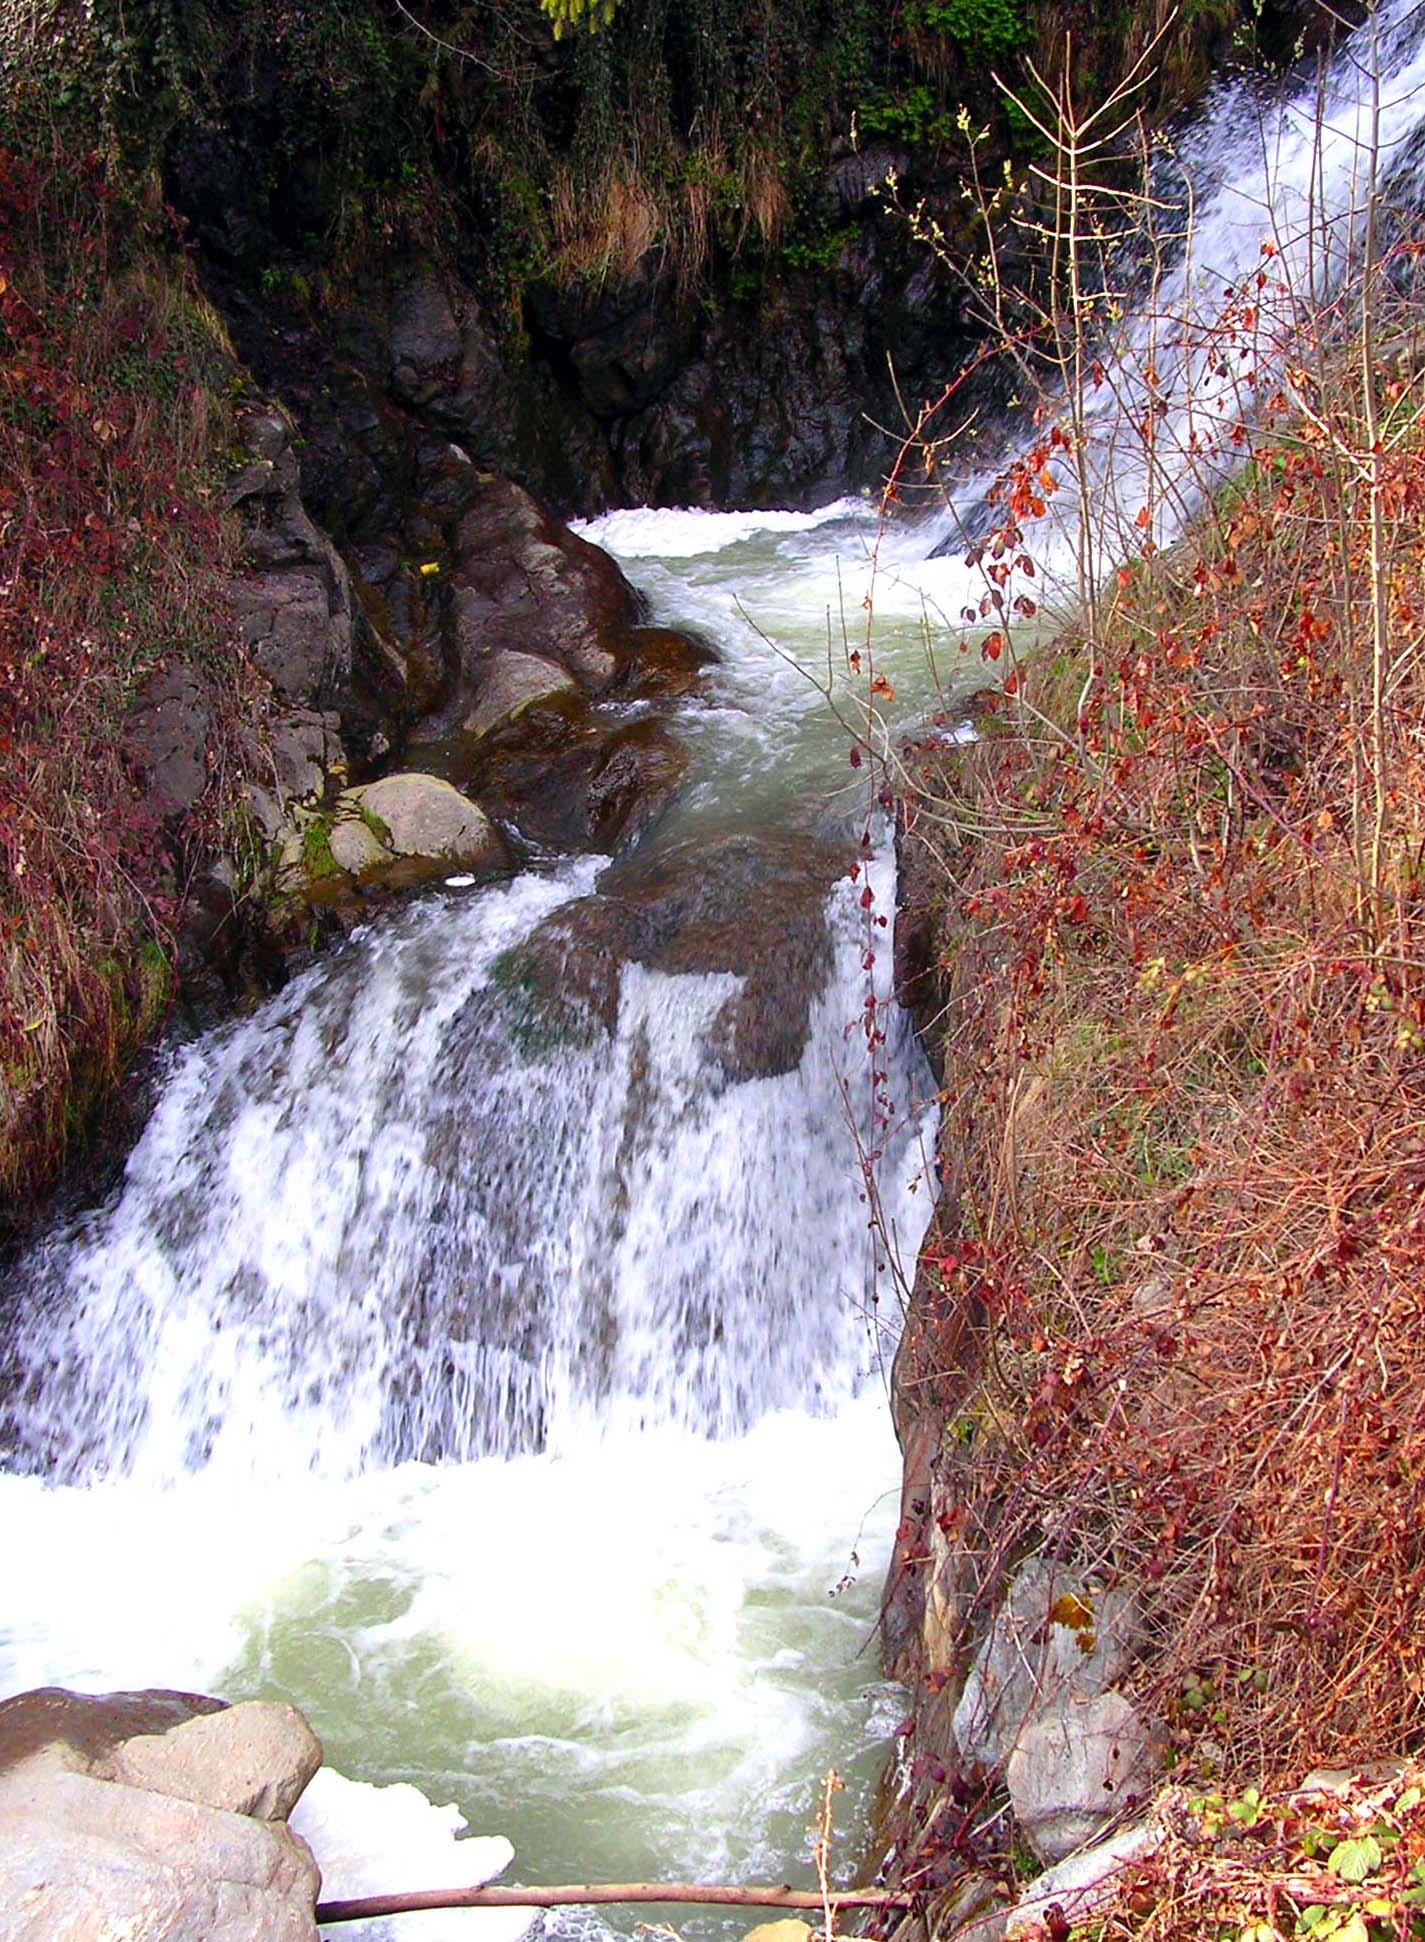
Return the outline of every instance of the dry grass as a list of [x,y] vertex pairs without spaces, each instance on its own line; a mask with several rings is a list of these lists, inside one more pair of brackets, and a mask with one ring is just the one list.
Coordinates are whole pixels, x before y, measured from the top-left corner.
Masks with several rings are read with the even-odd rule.
[[[1425,670],[1425,438],[1410,370],[1384,361],[1371,372],[1372,405],[1394,440],[1372,473],[1359,462],[1367,413],[1358,358],[1324,346],[1304,416],[1282,397],[1251,465],[1186,544],[1120,571],[1100,609],[1093,681],[1082,688],[1086,651],[1071,634],[1018,668],[978,747],[956,757],[929,746],[912,758],[910,829],[940,870],[946,1208],[925,1257],[905,1362],[907,1394],[933,1403],[948,1427],[935,1465],[940,1526],[973,1560],[981,1607],[965,1614],[963,1653],[1011,1564],[1034,1548],[1069,1561],[1093,1583],[1141,1586],[1148,1634],[1130,1689],[1165,1730],[1178,1770],[1234,1786],[1422,1745],[1425,1729]],[[1377,600],[1387,653],[1372,675]]]
[[238,672],[221,610],[226,538],[201,486],[224,428],[212,391],[219,331],[213,316],[146,243],[142,220],[113,200],[97,164],[0,156],[0,747],[0,1200],[22,1203],[41,1187],[167,1004],[188,839],[159,827],[125,739],[128,708],[149,675],[176,655],[209,669],[220,710]]

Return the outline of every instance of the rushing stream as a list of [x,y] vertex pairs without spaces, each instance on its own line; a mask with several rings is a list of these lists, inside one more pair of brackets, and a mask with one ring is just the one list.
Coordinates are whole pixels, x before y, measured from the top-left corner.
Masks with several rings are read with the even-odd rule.
[[[894,867],[885,841],[862,876],[824,879],[825,951],[781,976],[809,980],[801,1055],[730,1069],[724,1021],[744,979],[622,965],[613,1016],[599,1024],[559,993],[547,1014],[513,966],[554,919],[589,909],[603,860],[576,860],[482,889],[445,888],[387,915],[251,1015],[171,1052],[158,1104],[113,1200],[37,1248],[13,1288],[15,1376],[0,1411],[11,1471],[0,1488],[13,1556],[0,1631],[0,1690],[53,1681],[95,1689],[161,1684],[294,1699],[314,1719],[335,1770],[366,1786],[411,1782],[433,1804],[398,1826],[383,1797],[326,1784],[313,1837],[334,1886],[388,1887],[470,1876],[439,1807],[514,1842],[516,1879],[809,1876],[806,1834],[819,1777],[833,1763],[847,1776],[845,1865],[899,1698],[881,1686],[871,1625],[898,1492],[883,1389],[900,1306],[869,1219],[857,1143],[879,1142],[884,1222],[908,1265],[931,1203],[926,1075],[907,1019],[885,1003],[891,1127],[875,1130],[862,1017],[868,979],[887,1002]],[[829,796],[823,699],[782,656],[817,654],[824,612],[773,644],[726,604],[721,585],[773,602],[804,532],[754,529],[703,587],[686,567],[691,515],[666,514],[670,560],[625,556],[659,605],[713,634],[725,660],[679,720],[702,765],[675,836],[710,840],[730,827],[842,828],[852,806]],[[473,1933],[480,1917],[422,1917],[421,1936]],[[345,1872],[338,1849],[375,1844],[364,1877]],[[704,521],[704,567],[728,534]],[[867,518],[848,507],[836,523],[844,542]]]
[[[250,1016],[169,1052],[161,1098],[113,1200],[37,1247],[10,1287],[0,1493],[10,1566],[0,1620],[0,1692],[51,1681],[97,1690],[155,1684],[293,1699],[311,1715],[344,1782],[324,1776],[306,1822],[334,1889],[409,1887],[470,1877],[457,1827],[511,1838],[514,1879],[808,1876],[806,1833],[819,1775],[833,1763],[851,1780],[845,1824],[854,1830],[899,1704],[880,1682],[871,1622],[896,1508],[896,1464],[883,1393],[899,1313],[887,1235],[908,1267],[930,1209],[933,1123],[921,1054],[888,991],[893,868],[883,836],[868,875],[824,885],[826,947],[784,970],[804,982],[800,1051],[755,1069],[729,1055],[727,1021],[746,994],[737,971],[680,972],[623,962],[604,1016],[523,970],[557,924],[597,905],[600,861],[576,860],[485,889],[445,888],[386,916]],[[983,671],[954,641],[984,584],[953,548],[929,558],[958,518],[879,530],[871,509],[848,501],[813,514],[614,513],[586,529],[620,557],[664,621],[699,627],[722,655],[704,694],[679,706],[693,781],[651,842],[670,850],[772,832],[795,844],[864,819],[867,782],[845,760],[859,705],[848,656],[864,640],[873,549],[875,655],[901,721],[955,708]],[[1322,228],[1311,263],[1342,263],[1355,218],[1361,88],[1347,52],[1324,91],[1326,135],[1315,140],[1311,92],[1253,118],[1228,90],[1185,150],[1207,184],[1179,299],[1242,277],[1276,216],[1278,243],[1307,200]],[[1413,14],[1385,38],[1387,174],[1421,119]],[[862,1019],[868,978],[881,1005],[891,1125],[876,1126]],[[518,1934],[522,1918],[422,1916],[411,1937]],[[870,1226],[860,1156],[875,1146],[883,1224]],[[1107,431],[1102,462],[1137,503],[1144,472],[1118,470]],[[686,1934],[728,1934],[746,1924],[689,1915]],[[1187,450],[1190,400],[1164,415]],[[1202,375],[1185,352],[1176,373],[1202,401]],[[959,498],[967,523],[985,490],[980,477]],[[1044,542],[1064,577],[1065,538]]]

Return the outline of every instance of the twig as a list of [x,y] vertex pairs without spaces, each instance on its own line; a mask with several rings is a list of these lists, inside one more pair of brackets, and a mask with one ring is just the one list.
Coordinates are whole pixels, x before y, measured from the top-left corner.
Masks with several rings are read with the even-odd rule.
[[614,1884],[574,1884],[531,1888],[479,1886],[416,1891],[331,1901],[317,1905],[314,1917],[319,1925],[377,1918],[410,1912],[467,1907],[523,1907],[545,1909],[554,1907],[611,1904],[696,1904],[824,1910],[828,1903],[834,1907],[907,1907],[914,1904],[913,1894],[882,1889],[797,1891],[786,1885],[763,1887],[735,1884],[700,1884],[618,1883]]

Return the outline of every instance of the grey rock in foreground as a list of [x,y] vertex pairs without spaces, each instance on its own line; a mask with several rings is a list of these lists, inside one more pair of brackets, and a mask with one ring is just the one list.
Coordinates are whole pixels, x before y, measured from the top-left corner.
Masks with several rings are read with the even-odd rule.
[[1156,1777],[1157,1762],[1148,1732],[1128,1700],[1120,1692],[1109,1691],[1087,1698],[1068,1691],[1044,1708],[1019,1737],[1008,1762],[1007,1784],[1016,1819],[1042,1860],[1056,1864],[1095,1839],[1106,1823],[1142,1801]]
[[1103,1692],[1127,1670],[1142,1627],[1136,1599],[1123,1592],[1090,1593],[1076,1573],[1036,1555],[1020,1565],[973,1663],[954,1714],[953,1729],[961,1757],[993,1770],[1002,1766],[1031,1722],[1062,1693],[1085,1699]]
[[1113,1896],[1121,1870],[1149,1857],[1163,1842],[1163,1829],[1154,1821],[1125,1828],[1108,1840],[1051,1867],[1032,1883],[1005,1920],[1005,1931],[1011,1938],[1027,1931],[1040,1934],[1052,1908],[1058,1907],[1061,1918],[1072,1925],[1086,1921]]
[[200,1696],[159,1692],[86,1696],[49,1688],[0,1703],[0,1942],[171,1942],[201,1937],[207,1942],[312,1942],[320,1874],[310,1850],[283,1822],[321,1760],[321,1746],[300,1713],[287,1706],[253,1701],[231,1708]]

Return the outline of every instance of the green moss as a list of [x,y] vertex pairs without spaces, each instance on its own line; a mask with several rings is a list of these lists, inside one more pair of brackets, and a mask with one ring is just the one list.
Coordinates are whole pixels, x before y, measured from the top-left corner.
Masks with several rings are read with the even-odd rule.
[[301,832],[301,855],[303,867],[310,882],[319,882],[340,874],[340,867],[332,853],[331,837],[335,822],[334,813],[324,810],[316,810],[304,820]]
[[384,848],[393,849],[390,827],[379,814],[363,802],[359,802],[356,807],[358,817],[369,831]]

